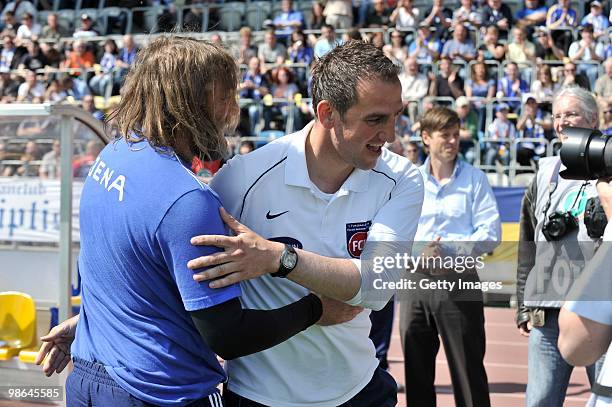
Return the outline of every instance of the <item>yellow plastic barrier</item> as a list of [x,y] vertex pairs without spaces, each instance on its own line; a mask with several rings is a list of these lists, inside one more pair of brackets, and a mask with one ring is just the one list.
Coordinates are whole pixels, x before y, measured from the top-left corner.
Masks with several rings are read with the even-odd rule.
[[7,360],[19,354],[20,350],[33,346],[36,342],[36,312],[34,300],[29,295],[18,292],[1,292],[0,297],[0,360]]
[[32,348],[27,348],[20,351],[18,356],[20,361],[26,363],[34,364],[35,363],[35,359],[38,353],[39,347],[30,347]]

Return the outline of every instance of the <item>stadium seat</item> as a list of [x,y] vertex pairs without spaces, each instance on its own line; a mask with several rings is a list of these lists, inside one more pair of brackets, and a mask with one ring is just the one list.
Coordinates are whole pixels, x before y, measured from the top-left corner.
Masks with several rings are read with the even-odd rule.
[[103,96],[94,96],[94,104],[96,108],[96,109],[100,110],[105,111],[118,105],[121,99],[120,95],[115,95],[107,99]]
[[180,13],[180,17],[179,24],[184,29],[191,31],[197,31],[192,27],[187,27],[186,25],[185,18],[189,15],[192,8],[196,8],[201,11],[201,17],[199,23],[201,26],[201,32],[208,32],[211,9],[214,13],[217,8],[218,4],[202,4],[200,5],[189,5],[185,6],[181,9],[179,9]]
[[313,16],[312,3],[307,1],[301,1],[298,6],[299,11],[301,11],[304,17],[305,24],[306,28],[310,29],[310,23],[312,19]]
[[22,349],[19,353],[18,357],[21,362],[33,364],[35,363],[35,360],[38,353],[39,347],[27,347],[29,348]]
[[48,10],[44,10],[42,11],[38,11],[36,18],[37,22],[43,27],[47,24],[47,16],[53,12]]
[[156,25],[158,16],[160,12],[160,8],[155,6],[148,6],[146,7],[135,7],[131,9],[129,14],[126,32],[134,34],[147,33],[152,32]]
[[69,31],[73,30],[74,26],[73,24],[75,20],[75,11],[70,9],[66,9],[64,10],[60,10],[57,12],[58,18],[58,24],[62,26],[64,28]]
[[509,177],[507,174],[500,172],[487,172],[486,174],[490,185],[493,186],[502,187],[509,186],[510,184]]
[[263,24],[265,20],[269,18],[270,3],[265,1],[255,1],[247,4],[246,9],[245,20],[245,24],[251,27],[254,31],[259,31],[263,28]]
[[108,35],[113,33],[113,26],[109,24],[109,19],[119,19],[123,14],[126,20],[126,27],[122,28],[124,32],[121,32],[121,34],[125,34],[125,32],[129,32],[127,25],[127,21],[131,21],[129,17],[130,10],[126,8],[116,7],[106,7],[99,12],[98,17],[98,26],[101,27],[102,34]]
[[502,225],[502,240],[505,242],[515,242],[519,241],[519,223],[513,223],[503,222]]
[[73,9],[80,8],[80,4],[83,2],[79,0],[79,4],[77,5],[75,0],[53,0],[53,10],[57,11],[58,10],[69,9]]
[[[50,322],[49,329],[51,329],[55,326],[59,324],[59,312],[58,307],[52,307],[49,309],[50,313]],[[72,314],[75,315],[79,314],[81,305],[81,295],[73,296],[71,298]]]
[[225,31],[236,31],[240,29],[242,25],[242,19],[245,12],[245,4],[238,2],[229,2],[224,4],[219,11],[220,18],[219,25],[220,30]]
[[274,17],[282,12],[282,2],[280,1],[276,1],[272,3],[270,11],[272,18],[274,18]]
[[535,174],[533,172],[531,173],[525,173],[517,174],[513,177],[512,181],[512,185],[514,186],[518,186],[527,187],[534,177]]
[[284,136],[285,132],[281,130],[262,130],[259,136],[266,139],[266,143],[268,143]]
[[512,15],[515,16],[518,11],[523,7],[524,3],[522,0],[505,0],[504,3],[509,6],[512,12]]
[[34,300],[27,294],[16,292],[2,292],[0,295],[0,360],[7,360],[19,354],[20,350],[30,347],[36,342],[36,310]]

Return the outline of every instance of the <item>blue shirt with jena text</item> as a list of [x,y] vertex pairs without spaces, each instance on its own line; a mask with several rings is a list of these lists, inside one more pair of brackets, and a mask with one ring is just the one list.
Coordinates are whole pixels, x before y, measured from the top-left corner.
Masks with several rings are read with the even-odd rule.
[[227,234],[219,213],[220,203],[215,193],[198,179],[171,151],[161,152],[152,148],[147,141],[129,144],[123,138],[107,145],[91,168],[84,184],[80,205],[81,252],[79,258],[79,269],[82,279],[82,308],[75,341],[72,346],[72,355],[82,359],[99,362],[122,388],[141,400],[158,405],[184,405],[213,393],[218,384],[226,380],[226,376],[216,357],[197,331],[188,312],[213,306],[239,296],[240,288],[236,285],[223,289],[213,290],[192,280],[193,272],[187,268],[187,262],[191,259],[218,251],[210,247],[197,247],[190,244],[190,237],[202,234]]

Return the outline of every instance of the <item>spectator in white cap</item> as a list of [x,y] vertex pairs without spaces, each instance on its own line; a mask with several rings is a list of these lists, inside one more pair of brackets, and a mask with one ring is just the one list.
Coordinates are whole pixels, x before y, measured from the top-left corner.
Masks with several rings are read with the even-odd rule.
[[97,36],[100,34],[93,28],[94,22],[91,16],[87,14],[82,14],[80,19],[81,21],[81,25],[75,31],[73,35],[74,38],[78,38],[91,37]]
[[476,143],[478,143],[478,127],[479,121],[477,113],[473,110],[469,99],[465,96],[461,96],[455,100],[456,111],[460,120],[459,139],[459,152],[461,157],[471,164],[473,164],[475,157],[475,151]]
[[491,141],[486,143],[486,147],[485,164],[489,166],[494,166],[496,161],[501,161],[503,165],[508,165],[510,158],[509,149],[510,141],[516,137],[516,129],[513,123],[508,119],[508,115],[510,108],[507,103],[501,103],[496,106],[496,118],[488,127],[487,137],[498,141]]
[[[545,131],[552,130],[552,119],[550,114],[540,110],[535,94],[527,93],[522,96],[522,110],[516,126],[520,136],[524,138],[545,138]],[[527,166],[535,164],[546,151],[546,144],[532,141],[519,143],[517,151],[517,160],[520,165]]]
[[602,2],[595,0],[590,3],[590,13],[585,16],[582,20],[581,25],[589,24],[593,26],[594,32],[594,38],[598,40],[606,33],[608,28],[610,24],[608,19],[603,15],[603,11]]

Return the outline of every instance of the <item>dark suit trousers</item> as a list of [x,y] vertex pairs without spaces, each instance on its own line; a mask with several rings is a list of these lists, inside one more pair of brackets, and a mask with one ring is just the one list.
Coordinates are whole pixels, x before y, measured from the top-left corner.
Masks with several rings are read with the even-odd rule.
[[490,407],[487,377],[483,362],[485,350],[484,312],[481,293],[478,294],[480,300],[460,301],[438,291],[420,291],[417,299],[401,300],[400,331],[405,360],[405,378],[407,407],[427,407],[436,405],[435,381],[436,359],[440,344],[440,337],[443,343],[450,371],[456,406],[477,407]]

